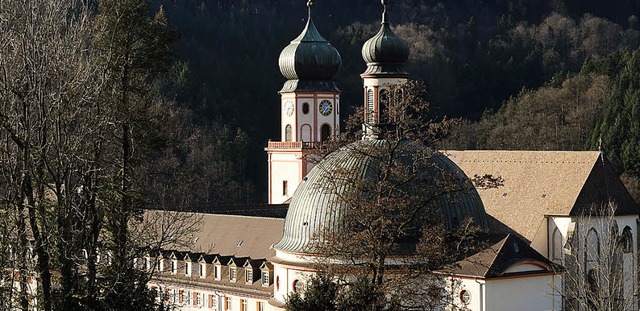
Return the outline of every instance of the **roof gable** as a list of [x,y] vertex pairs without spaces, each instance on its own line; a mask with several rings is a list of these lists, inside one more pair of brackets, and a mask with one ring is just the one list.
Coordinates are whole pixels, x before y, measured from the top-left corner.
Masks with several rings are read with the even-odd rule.
[[469,176],[490,174],[504,178],[503,186],[490,189],[477,189],[489,218],[490,230],[494,232],[511,232],[516,233],[525,239],[531,241],[544,229],[544,215],[572,215],[580,213],[590,204],[606,201],[610,198],[624,206],[619,210],[628,213],[637,213],[638,207],[633,201],[615,173],[598,151],[503,151],[483,150],[481,151],[450,151],[444,152]]
[[490,278],[504,277],[514,275],[524,275],[559,272],[562,268],[550,261],[530,246],[523,240],[512,234],[508,234],[489,248],[456,263],[456,266],[449,271],[457,275]]

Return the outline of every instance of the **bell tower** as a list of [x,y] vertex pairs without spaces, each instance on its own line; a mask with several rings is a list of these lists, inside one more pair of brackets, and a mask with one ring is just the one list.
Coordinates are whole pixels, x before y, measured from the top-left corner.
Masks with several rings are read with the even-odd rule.
[[387,19],[387,7],[389,0],[381,0],[383,7],[381,26],[380,30],[371,38],[365,42],[362,48],[362,56],[367,65],[367,70],[360,76],[363,80],[364,92],[364,107],[365,115],[363,129],[364,134],[363,139],[381,139],[382,131],[381,120],[382,122],[381,114],[385,111],[385,107],[389,98],[389,93],[394,86],[403,84],[408,81],[409,73],[405,70],[404,65],[408,59],[410,50],[408,44],[401,38],[396,35],[391,29]]
[[305,154],[316,144],[333,137],[339,133],[340,101],[340,92],[334,80],[340,69],[342,61],[339,53],[317,30],[311,17],[312,1],[307,3],[309,13],[307,23],[301,34],[282,50],[279,59],[280,71],[287,80],[279,92],[281,96],[281,141],[270,141],[265,149],[268,155],[269,187],[269,204],[279,204],[287,201],[293,194],[298,185],[314,165],[305,160]]

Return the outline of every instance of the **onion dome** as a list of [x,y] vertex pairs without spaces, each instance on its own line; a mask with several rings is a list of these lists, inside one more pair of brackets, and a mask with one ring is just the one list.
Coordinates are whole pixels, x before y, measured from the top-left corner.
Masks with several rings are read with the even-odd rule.
[[365,42],[362,48],[362,56],[368,67],[363,75],[373,74],[384,75],[394,75],[409,76],[404,67],[409,55],[409,47],[406,41],[395,34],[391,29],[386,17],[386,1],[383,1],[384,9],[382,20],[382,25],[377,34]]
[[282,51],[279,58],[279,64],[280,70],[283,76],[288,79],[283,88],[280,92],[305,91],[340,91],[333,80],[339,71],[342,63],[342,59],[337,49],[330,44],[317,30],[311,18],[311,1],[309,1],[309,17],[306,26],[300,35],[296,38],[286,47]]
[[[355,183],[366,183],[377,184],[377,170],[381,165],[381,154],[388,154],[389,142],[384,140],[361,140],[348,145],[330,154],[310,171],[296,190],[291,200],[285,221],[283,238],[273,247],[277,250],[298,253],[317,253],[322,245],[322,237],[326,232],[338,234],[347,230],[345,223],[345,213],[349,211],[349,205],[355,197],[350,196],[356,188]],[[479,195],[468,178],[457,165],[444,155],[418,143],[402,141],[393,156],[407,167],[414,167],[413,155],[429,153],[428,161],[420,165],[418,177],[413,179],[421,185],[411,184],[412,189],[421,189],[419,195],[426,199],[436,197],[424,211],[441,211],[443,214],[419,218],[443,221],[449,230],[462,224],[468,219],[481,228],[487,229],[487,217]],[[416,247],[415,240],[407,245],[399,245],[396,255],[411,253]],[[417,223],[414,228],[426,227],[430,225]],[[450,187],[461,190],[452,192]]]

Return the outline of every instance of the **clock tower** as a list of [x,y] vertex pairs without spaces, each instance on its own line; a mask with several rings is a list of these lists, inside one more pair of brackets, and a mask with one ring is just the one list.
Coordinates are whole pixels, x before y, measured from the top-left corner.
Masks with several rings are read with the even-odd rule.
[[290,198],[300,182],[314,165],[305,160],[306,152],[316,144],[333,137],[339,133],[339,115],[340,92],[334,80],[341,66],[341,58],[338,52],[317,30],[311,17],[312,1],[308,1],[309,15],[305,29],[280,53],[279,64],[281,73],[287,80],[279,92],[281,96],[281,134],[280,141],[269,141],[266,151],[268,155],[269,185],[269,204],[279,204],[285,202]]

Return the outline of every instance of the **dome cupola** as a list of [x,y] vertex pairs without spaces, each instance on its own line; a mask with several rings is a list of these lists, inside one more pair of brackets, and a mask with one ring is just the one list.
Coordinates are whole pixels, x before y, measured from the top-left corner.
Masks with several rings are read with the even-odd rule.
[[339,91],[333,79],[339,71],[342,63],[342,59],[337,49],[330,44],[317,30],[311,17],[312,0],[307,3],[309,10],[309,16],[306,26],[300,35],[296,38],[286,47],[282,51],[279,58],[279,64],[280,70],[283,76],[288,79],[280,92],[307,91]]
[[[326,233],[338,233],[348,229],[345,223],[345,216],[353,206],[352,191],[360,191],[364,188],[357,188],[356,182],[377,184],[383,159],[380,155],[388,154],[389,148],[394,148],[393,158],[407,167],[419,167],[419,172],[415,179],[421,185],[411,184],[410,189],[420,189],[418,193],[413,194],[429,200],[430,207],[424,209],[424,213],[437,213],[437,215],[426,215],[420,218],[441,221],[451,230],[461,225],[468,219],[481,228],[487,228],[487,218],[482,201],[471,182],[458,166],[446,156],[419,143],[408,141],[400,141],[397,146],[385,140],[362,140],[350,144],[330,154],[313,168],[296,190],[291,200],[285,221],[283,237],[274,247],[278,251],[313,254],[322,248],[322,236]],[[410,252],[416,245],[401,245],[396,255]],[[416,154],[428,154],[428,159],[420,164],[414,161]],[[399,214],[411,211],[412,206],[406,206],[407,210],[398,210]],[[417,228],[431,225],[423,222],[415,224]],[[460,189],[444,195],[442,194],[452,190],[446,186]]]
[[384,7],[382,18],[382,25],[377,34],[365,42],[362,48],[362,56],[368,67],[362,75],[367,75],[371,74],[378,75],[392,75],[409,76],[404,67],[409,55],[409,47],[407,43],[393,32],[387,20],[387,4],[388,0],[381,0]]

